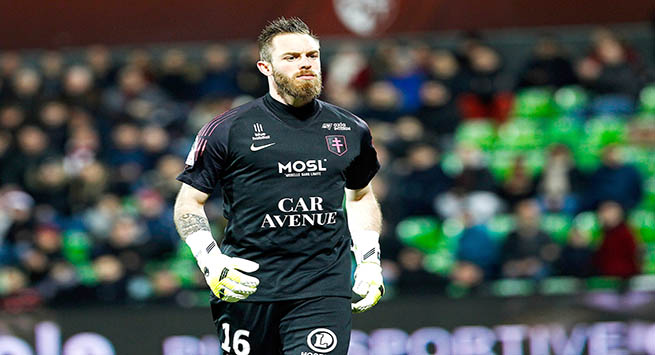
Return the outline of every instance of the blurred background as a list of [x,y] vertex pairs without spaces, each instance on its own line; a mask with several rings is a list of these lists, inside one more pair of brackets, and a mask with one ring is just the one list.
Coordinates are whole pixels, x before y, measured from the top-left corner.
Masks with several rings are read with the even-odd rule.
[[[299,16],[321,37],[324,84],[323,99],[351,110],[369,123],[382,167],[373,184],[385,218],[381,245],[387,295],[376,309],[355,318],[351,354],[655,354],[655,4],[651,1],[584,0],[562,4],[503,0],[490,2],[382,0],[303,2],[295,0],[185,3],[173,0],[140,3],[0,1],[0,292],[0,351],[4,354],[50,354],[48,346],[70,352],[85,342],[97,341],[88,354],[132,354],[139,341],[152,354],[215,354],[219,352],[206,305],[208,291],[188,247],[180,242],[172,221],[172,207],[179,184],[176,180],[198,129],[218,114],[267,93],[267,82],[254,66],[259,56],[254,40],[263,24],[277,16]],[[225,226],[220,196],[214,196],[206,207],[217,239]],[[74,337],[83,332],[95,332],[100,338]]]

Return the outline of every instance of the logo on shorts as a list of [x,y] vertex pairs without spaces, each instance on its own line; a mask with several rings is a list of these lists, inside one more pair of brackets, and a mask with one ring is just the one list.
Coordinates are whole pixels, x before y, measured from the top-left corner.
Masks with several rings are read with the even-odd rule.
[[307,343],[310,349],[317,352],[322,353],[326,353],[330,352],[336,348],[337,343],[337,339],[335,334],[331,330],[324,328],[317,328],[309,333],[307,337]]
[[327,147],[329,151],[338,156],[344,155],[348,150],[345,135],[329,135],[325,137],[326,139]]

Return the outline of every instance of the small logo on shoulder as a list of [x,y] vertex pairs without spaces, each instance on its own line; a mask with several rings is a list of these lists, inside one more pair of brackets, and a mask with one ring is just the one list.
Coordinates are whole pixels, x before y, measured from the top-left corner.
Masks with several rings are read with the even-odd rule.
[[317,328],[310,332],[307,338],[307,344],[311,350],[321,353],[326,353],[330,352],[336,348],[337,342],[337,338],[335,334],[331,330],[324,328]]
[[330,152],[338,156],[342,156],[346,153],[348,149],[346,139],[344,135],[329,135],[325,137],[326,139],[327,147]]

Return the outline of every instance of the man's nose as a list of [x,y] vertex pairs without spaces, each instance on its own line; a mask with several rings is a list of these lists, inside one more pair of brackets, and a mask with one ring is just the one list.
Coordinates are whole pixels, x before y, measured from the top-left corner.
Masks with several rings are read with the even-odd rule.
[[301,60],[300,67],[303,69],[308,69],[312,67],[312,63],[309,57],[305,57]]

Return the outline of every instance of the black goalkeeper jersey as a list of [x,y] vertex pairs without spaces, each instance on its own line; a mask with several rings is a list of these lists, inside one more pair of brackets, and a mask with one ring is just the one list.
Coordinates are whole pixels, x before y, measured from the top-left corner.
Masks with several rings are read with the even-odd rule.
[[300,108],[283,105],[267,95],[221,114],[205,125],[198,134],[186,162],[186,169],[178,176],[178,180],[210,195],[217,186],[221,188],[224,200],[224,214],[228,221],[221,249],[226,255],[245,258],[259,263],[260,269],[252,274],[260,280],[258,290],[245,301],[276,301],[321,296],[337,296],[350,297],[350,236],[344,211],[344,188],[357,189],[365,187],[380,168],[369,129],[365,122],[346,110],[319,100]]

